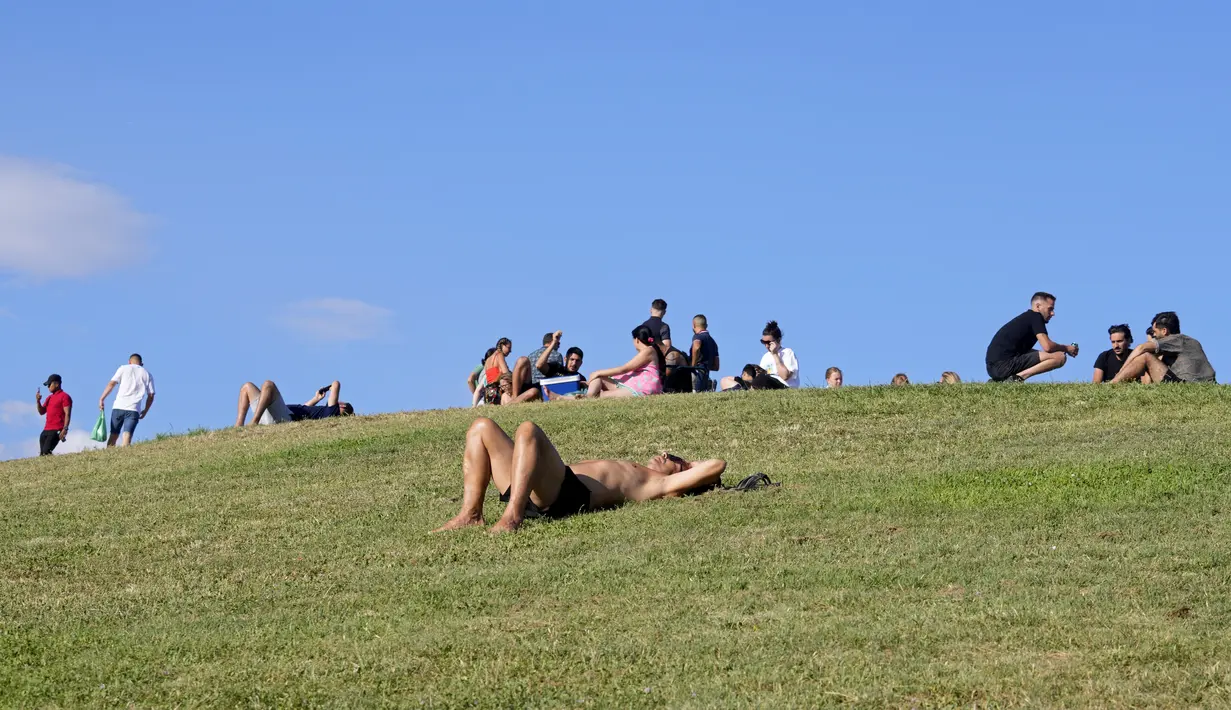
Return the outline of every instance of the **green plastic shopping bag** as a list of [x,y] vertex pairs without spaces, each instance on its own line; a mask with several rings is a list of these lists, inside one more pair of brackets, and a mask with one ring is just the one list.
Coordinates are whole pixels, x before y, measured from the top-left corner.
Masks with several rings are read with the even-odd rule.
[[100,442],[105,442],[108,437],[107,424],[104,411],[100,411],[98,419],[92,433],[91,438],[93,441]]

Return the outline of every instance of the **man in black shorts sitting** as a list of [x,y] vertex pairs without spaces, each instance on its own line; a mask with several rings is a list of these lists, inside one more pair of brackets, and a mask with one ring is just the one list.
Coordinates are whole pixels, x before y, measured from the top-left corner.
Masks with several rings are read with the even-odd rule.
[[[992,380],[998,382],[1006,381],[1021,382],[1030,377],[1062,367],[1066,361],[1066,356],[1077,357],[1078,345],[1060,345],[1049,338],[1046,325],[1055,314],[1055,296],[1044,292],[1037,292],[1032,296],[1030,309],[1014,318],[997,331],[988,347],[985,360],[988,373]],[[1040,346],[1040,350],[1032,349],[1036,343]]]
[[1180,322],[1176,312],[1164,312],[1156,315],[1152,323],[1153,334],[1151,339],[1137,346],[1122,366],[1112,382],[1132,381],[1147,372],[1154,383],[1216,383],[1216,372],[1209,362],[1199,341],[1180,332]]
[[719,482],[727,463],[718,459],[690,462],[664,452],[643,465],[632,461],[594,460],[566,465],[543,431],[532,422],[523,422],[512,439],[491,419],[479,417],[468,430],[463,458],[463,498],[461,512],[436,532],[484,524],[483,511],[484,496],[490,481],[508,504],[500,520],[489,531],[494,533],[516,531],[522,524],[530,507],[542,517],[560,518],[629,501],[641,501],[675,496]]

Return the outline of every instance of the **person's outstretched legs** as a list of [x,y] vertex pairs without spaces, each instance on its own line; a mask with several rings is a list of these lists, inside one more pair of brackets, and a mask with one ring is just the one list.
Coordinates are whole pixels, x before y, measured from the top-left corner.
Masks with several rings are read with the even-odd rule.
[[524,422],[518,429],[514,440],[512,481],[509,502],[502,517],[488,532],[496,533],[516,531],[524,521],[525,510],[529,501],[533,501],[538,508],[548,508],[556,501],[564,480],[566,466],[553,445],[542,430],[532,422]]
[[1057,352],[1053,353],[1041,353],[1039,363],[1016,374],[1023,379],[1027,379],[1033,376],[1057,369],[1065,365],[1066,361],[1066,353],[1062,352]]
[[260,395],[260,391],[255,384],[251,382],[247,382],[241,388],[239,395],[237,417],[235,426],[240,427],[244,426],[248,411],[251,405],[259,400]]
[[509,489],[513,465],[514,443],[494,421],[484,416],[474,421],[467,432],[465,449],[463,457],[463,497],[462,508],[458,515],[434,532],[455,529],[472,525],[484,525],[483,510],[484,498],[489,481],[494,483],[498,490],[502,492]]
[[261,418],[269,408],[276,396],[280,396],[280,392],[274,382],[270,380],[266,380],[263,384],[259,392],[259,398],[256,405],[252,424],[259,424]]

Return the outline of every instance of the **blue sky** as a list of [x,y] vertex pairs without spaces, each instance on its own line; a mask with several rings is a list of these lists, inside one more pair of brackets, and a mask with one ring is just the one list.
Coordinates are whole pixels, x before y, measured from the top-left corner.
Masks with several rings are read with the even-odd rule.
[[1231,368],[1225,322],[1231,99],[1225,32],[1231,9],[1213,2],[1164,6],[1152,3],[765,3],[333,3],[272,1],[263,3],[26,3],[7,8],[0,30],[0,318],[7,367],[0,388],[0,458],[28,455],[42,424],[23,407],[49,372],[60,372],[76,403],[80,447],[106,380],[131,351],[141,351],[159,386],[159,399],[137,436],[232,424],[239,384],[273,378],[294,398],[338,378],[361,413],[465,405],[464,377],[489,345],[507,335],[523,355],[550,329],[586,350],[586,371],[621,363],[632,353],[628,333],[658,296],[670,302],[667,321],[682,335],[693,313],[707,313],[728,371],[760,358],[760,327],[777,318],[813,385],[829,364],[843,367],[848,384],[884,383],[898,370],[928,382],[951,368],[969,380],[984,380],[983,354],[991,334],[1040,288],[1059,295],[1052,336],[1084,348],[1054,379],[1087,379],[1111,323],[1129,322],[1141,339],[1151,314],[1175,309],[1219,369]]

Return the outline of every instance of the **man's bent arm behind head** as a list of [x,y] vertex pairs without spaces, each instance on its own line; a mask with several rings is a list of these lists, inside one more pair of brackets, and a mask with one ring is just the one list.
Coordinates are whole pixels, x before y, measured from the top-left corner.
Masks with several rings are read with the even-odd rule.
[[648,500],[666,497],[677,497],[697,488],[719,482],[726,467],[726,461],[719,459],[711,459],[694,463],[686,470],[646,482],[644,490],[639,492],[645,495],[635,495],[634,500]]

